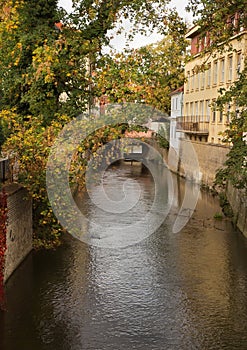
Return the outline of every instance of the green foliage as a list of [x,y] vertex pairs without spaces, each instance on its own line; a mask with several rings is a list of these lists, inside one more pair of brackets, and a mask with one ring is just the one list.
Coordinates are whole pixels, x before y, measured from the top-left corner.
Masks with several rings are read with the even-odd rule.
[[[27,188],[33,199],[36,246],[44,245],[48,247],[58,244],[61,229],[51,210],[46,193],[45,172],[46,164],[50,149],[63,125],[87,109],[94,96],[100,96],[103,92],[102,85],[115,101],[124,100],[123,96],[133,95],[128,102],[140,97],[144,88],[145,102],[168,111],[168,93],[182,82],[182,57],[184,50],[184,44],[179,38],[179,45],[175,45],[175,37],[177,32],[182,35],[185,27],[174,11],[167,11],[168,0],[126,0],[119,2],[113,0],[101,1],[73,0],[74,10],[70,15],[57,8],[57,0],[49,0],[45,2],[40,0],[7,0],[0,2],[0,122],[2,153],[10,157],[11,163],[19,166],[19,182]],[[101,57],[101,47],[109,42],[109,30],[122,22],[124,18],[128,18],[133,28],[133,35],[137,30],[145,31],[145,25],[152,29],[156,28],[161,33],[172,33],[169,39],[157,45],[131,52],[126,56],[128,67],[127,75],[123,73],[117,63],[107,57],[105,61],[112,70],[107,81],[115,80],[116,90],[111,94],[107,84],[100,85],[98,79],[104,71],[103,66],[97,64],[100,74],[96,74],[95,67]],[[95,152],[104,142],[121,137],[126,127],[119,122],[118,126],[105,128],[90,136],[78,149],[77,161],[72,165],[70,177],[72,182],[80,180],[85,170],[88,155]],[[128,73],[137,85],[142,88],[133,92],[133,87],[120,85],[119,78],[128,82]],[[62,30],[55,29],[54,23],[61,20],[64,24]],[[170,23],[171,17],[177,30]],[[125,65],[125,56],[120,64]]]
[[83,33],[83,37],[87,40],[97,39],[102,43],[109,43],[109,30],[113,29],[117,22],[121,27],[121,25],[126,18],[130,21],[132,29],[131,37],[137,32],[145,33],[146,29],[150,30],[156,29],[160,32],[166,32],[170,18],[178,18],[177,14],[175,10],[168,10],[167,6],[171,0],[124,0],[120,1],[110,0],[105,1],[91,0],[89,1],[73,0],[74,10],[72,14],[67,18],[67,22],[71,23],[79,29]]
[[[70,15],[63,14],[57,7],[57,0],[41,1],[21,1],[8,0],[0,3],[0,9],[3,13],[0,25],[0,41],[1,45],[0,56],[1,63],[0,70],[0,88],[1,92],[0,109],[15,108],[18,113],[24,116],[42,114],[48,124],[53,118],[55,113],[65,113],[73,117],[79,114],[87,108],[88,102],[92,100],[94,94],[99,95],[101,91],[97,91],[96,85],[93,85],[91,74],[94,69],[95,62],[98,61],[102,46],[109,42],[108,31],[127,16],[131,20],[134,33],[147,25],[157,29],[161,32],[171,32],[172,36],[156,47],[141,50],[140,53],[131,53],[128,61],[129,67],[133,73],[134,84],[146,86],[145,94],[149,103],[155,102],[157,107],[162,107],[164,103],[168,106],[167,97],[170,90],[179,84],[175,81],[178,74],[174,70],[179,66],[180,82],[182,77],[181,66],[181,53],[184,49],[184,42],[177,44],[183,36],[185,26],[174,11],[167,11],[168,0],[148,1],[137,0],[117,2],[112,0],[104,1],[74,1],[74,12]],[[138,67],[133,67],[135,56],[139,56],[138,61],[143,57],[144,71],[134,72]],[[62,31],[55,30],[54,23],[62,19],[64,23]],[[149,82],[145,84],[145,76],[148,62],[151,66],[148,73]],[[169,24],[169,17],[177,24],[177,32]],[[164,91],[166,84],[168,87],[164,94],[156,92],[161,85]],[[117,82],[122,73],[118,72],[113,80]],[[151,56],[157,61],[156,69]],[[164,59],[164,68],[160,65]],[[116,66],[115,71],[122,68]]]
[[222,220],[223,217],[221,213],[215,213],[214,218],[214,219],[218,220]]
[[222,209],[222,211],[226,217],[232,218],[233,216],[233,212],[231,207],[228,201],[225,193],[220,193],[219,195],[220,201],[220,205]]
[[116,53],[113,57],[107,56],[99,63],[95,82],[100,95],[106,94],[111,102],[137,102],[152,106],[168,114],[170,113],[170,93],[184,83],[184,69],[183,65],[186,45],[185,41],[180,38],[180,40],[175,40],[170,36],[166,36],[162,41],[156,44],[146,46],[139,49],[131,50],[121,53]]
[[162,148],[167,149],[169,149],[169,141],[163,137],[159,135],[157,137],[159,146]]
[[59,238],[61,231],[56,219],[53,214],[48,201],[46,190],[46,163],[49,155],[50,149],[58,133],[69,119],[64,116],[56,115],[56,120],[46,127],[42,126],[42,121],[40,117],[33,117],[24,122],[15,112],[5,111],[0,112],[0,119],[4,129],[10,128],[11,132],[9,132],[6,142],[4,143],[2,151],[4,155],[9,157],[12,167],[17,164],[19,169],[18,179],[20,183],[26,187],[33,199],[34,229],[34,242],[40,245],[42,241],[46,246],[59,245]]
[[163,126],[159,131],[158,135],[156,136],[157,138],[158,143],[160,147],[165,149],[169,149],[169,144],[167,132],[164,128]]
[[[29,103],[23,98],[30,87],[30,83],[26,79],[30,67],[32,67],[33,53],[36,48],[43,45],[45,40],[49,38],[55,38],[56,34],[54,28],[54,23],[57,16],[57,1],[50,0],[44,4],[43,1],[27,1],[22,0],[18,1],[10,1],[5,1],[0,4],[0,9],[3,14],[0,24],[0,41],[1,45],[0,56],[1,63],[0,72],[0,85],[1,93],[0,108],[11,108],[15,107],[21,115],[29,114]],[[33,85],[37,82],[33,78]]]
[[232,113],[231,120],[229,127],[224,133],[224,141],[231,145],[231,148],[226,160],[224,168],[219,170],[216,176],[216,183],[224,187],[225,187],[228,180],[233,184],[233,186],[239,189],[243,189],[247,194],[247,141],[246,137],[247,127],[247,107],[246,103],[247,99],[247,64],[241,75],[239,80],[232,86],[230,90],[220,96],[217,102],[219,108],[223,107],[225,104],[229,104],[237,106],[237,112]]

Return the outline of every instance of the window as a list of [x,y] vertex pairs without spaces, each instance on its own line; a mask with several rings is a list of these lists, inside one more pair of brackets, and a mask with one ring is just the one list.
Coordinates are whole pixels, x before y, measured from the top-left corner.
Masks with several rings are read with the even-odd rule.
[[190,105],[190,113],[192,117],[194,115],[193,106],[193,102],[191,102]]
[[189,103],[186,103],[185,110],[185,115],[188,116],[189,112]]
[[213,100],[213,109],[212,118],[212,122],[215,123],[216,119],[216,111],[215,107],[214,103],[215,105],[215,100]]
[[240,12],[242,13],[239,13],[239,17],[238,21],[239,31],[241,32],[245,30],[244,22],[245,20],[245,16],[244,12]]
[[200,73],[198,72],[196,76],[196,89],[199,89],[200,83]]
[[205,105],[206,113],[206,121],[209,121],[210,117],[210,100],[206,100],[205,103],[206,107]]
[[202,52],[204,48],[204,41],[201,37],[201,39],[199,39],[199,52]]
[[230,121],[230,116],[231,110],[231,106],[229,103],[227,107],[226,122],[229,123]]
[[175,102],[175,110],[178,110],[178,97],[176,97]]
[[196,121],[198,121],[198,114],[199,116],[198,111],[198,103],[196,100],[195,105],[195,111]]
[[233,56],[229,56],[228,59],[228,80],[231,81],[233,77]]
[[201,72],[201,89],[204,89],[205,83],[205,71]]
[[195,76],[195,87],[194,85],[195,90],[198,90],[198,73],[196,73]]
[[191,83],[191,89],[194,90],[194,89],[195,85],[194,87],[195,83],[195,75],[193,72]]
[[188,70],[187,75],[187,91],[191,90],[190,89],[190,73]]
[[225,59],[222,59],[221,62],[221,75],[220,80],[222,84],[225,80]]
[[214,75],[213,80],[213,84],[216,85],[218,80],[218,62],[216,61],[215,60],[213,68],[214,72],[213,73]]
[[212,118],[212,122],[215,123],[216,117],[216,112],[217,111],[213,110]]
[[219,123],[222,123],[223,121],[223,111],[221,110],[219,114]]
[[208,69],[207,72],[207,87],[210,87],[211,85],[211,64],[210,64]]
[[204,113],[204,101],[200,101],[200,120],[203,121]]
[[242,56],[241,58],[241,53],[238,53],[237,56],[237,68],[236,66],[237,74],[237,78],[239,78],[241,71],[241,60]]
[[230,17],[230,23],[232,27],[232,28],[236,28],[237,25],[236,16],[234,15]]

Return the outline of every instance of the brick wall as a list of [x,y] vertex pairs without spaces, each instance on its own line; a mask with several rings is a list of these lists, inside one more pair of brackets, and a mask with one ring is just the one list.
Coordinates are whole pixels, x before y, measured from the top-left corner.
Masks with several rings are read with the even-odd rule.
[[5,257],[5,267],[4,280],[6,281],[13,272],[24,259],[27,255],[32,249],[32,202],[27,192],[24,188],[17,184],[6,185],[5,189],[7,194],[8,217],[7,230],[7,249]]

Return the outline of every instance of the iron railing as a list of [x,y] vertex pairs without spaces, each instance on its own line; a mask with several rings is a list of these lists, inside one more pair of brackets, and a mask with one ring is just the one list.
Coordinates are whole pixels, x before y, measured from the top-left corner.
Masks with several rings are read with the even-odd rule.
[[0,158],[0,182],[4,182],[9,179],[10,174],[9,169],[9,159],[7,158]]
[[182,117],[178,117],[177,119],[177,123],[176,127],[177,131],[181,131],[185,133],[191,133],[202,134],[207,135],[209,132],[209,121],[206,119],[209,117],[202,117],[188,116],[184,116]]

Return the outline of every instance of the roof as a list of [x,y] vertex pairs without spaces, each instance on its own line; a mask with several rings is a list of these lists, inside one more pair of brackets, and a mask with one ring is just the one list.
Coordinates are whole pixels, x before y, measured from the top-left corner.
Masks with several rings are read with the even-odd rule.
[[184,91],[184,86],[182,86],[180,87],[172,92],[171,91],[170,96],[172,96],[176,94],[178,94]]
[[57,22],[54,24],[56,29],[60,31],[62,31],[63,26],[62,22]]
[[189,30],[185,36],[186,38],[190,38],[190,39],[194,37],[198,34],[199,34],[200,30],[200,27],[197,25],[196,25],[191,28]]

